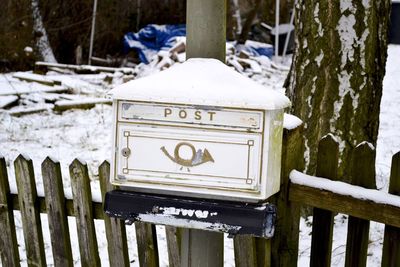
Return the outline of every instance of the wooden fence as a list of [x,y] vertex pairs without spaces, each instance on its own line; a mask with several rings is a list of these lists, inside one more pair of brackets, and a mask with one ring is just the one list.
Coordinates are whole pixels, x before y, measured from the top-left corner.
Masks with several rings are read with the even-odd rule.
[[[363,143],[356,147],[354,152],[352,184],[337,182],[338,144],[330,134],[320,141],[318,156],[317,176],[326,178],[308,177],[293,170],[302,170],[303,164],[301,127],[293,130],[284,130],[281,182],[281,191],[268,200],[277,206],[277,223],[274,239],[268,240],[246,236],[236,236],[234,240],[235,266],[297,266],[299,234],[300,206],[304,204],[313,207],[313,227],[310,266],[330,266],[333,228],[333,217],[336,212],[349,214],[346,256],[346,266],[365,266],[367,253],[369,221],[373,220],[386,224],[383,252],[382,266],[400,266],[400,208],[400,197],[396,196],[400,193],[400,152],[393,157],[389,190],[390,194],[375,190],[375,151],[369,144]],[[69,168],[72,186],[73,200],[66,199],[64,195],[60,163],[47,157],[42,164],[42,172],[45,196],[38,196],[35,185],[35,177],[32,161],[21,154],[14,162],[15,174],[19,195],[10,193],[5,159],[0,156],[0,251],[3,266],[19,266],[20,260],[16,235],[13,210],[20,210],[22,222],[28,266],[46,266],[46,259],[40,217],[40,213],[46,213],[48,217],[52,249],[55,266],[73,266],[73,261],[67,217],[74,216],[76,220],[81,266],[101,266],[93,219],[104,219],[107,240],[110,266],[129,266],[128,247],[124,221],[108,217],[103,213],[102,204],[92,201],[87,165],[77,159],[73,161]],[[135,222],[139,262],[141,266],[158,266],[159,263],[155,225],[139,222]],[[180,230],[173,227],[166,227],[169,260],[171,266],[180,266]],[[103,200],[105,192],[113,188],[108,181],[110,167],[108,162],[104,162],[98,169]]]

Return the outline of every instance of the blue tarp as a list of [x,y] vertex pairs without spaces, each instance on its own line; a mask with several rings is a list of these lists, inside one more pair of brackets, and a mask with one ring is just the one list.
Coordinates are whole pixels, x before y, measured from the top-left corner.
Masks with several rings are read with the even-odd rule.
[[150,60],[153,55],[159,51],[171,48],[174,44],[175,37],[180,36],[186,36],[186,27],[184,24],[174,25],[161,25],[149,24],[136,33],[129,33],[125,34],[124,39],[124,52],[127,53],[132,49],[135,49],[139,55],[139,59],[143,62],[147,64]]
[[[139,59],[143,62],[147,64],[150,62],[152,56],[161,50],[167,50],[173,46],[175,41],[175,37],[180,36],[186,36],[186,27],[184,24],[172,25],[163,25],[149,24],[136,33],[131,32],[124,35],[124,52],[127,53],[133,49],[137,51],[139,55]],[[272,57],[273,53],[273,46],[271,45],[248,40],[245,45],[241,45],[241,49],[245,50],[252,56],[262,56]]]
[[270,58],[272,58],[272,57],[274,53],[274,46],[269,44],[258,42],[250,40],[247,40],[245,44],[240,48],[245,51],[252,56],[256,57],[259,56],[266,56]]

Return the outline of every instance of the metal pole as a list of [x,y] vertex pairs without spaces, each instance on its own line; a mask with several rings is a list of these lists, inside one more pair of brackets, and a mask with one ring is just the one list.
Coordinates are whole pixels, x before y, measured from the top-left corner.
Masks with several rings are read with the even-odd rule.
[[280,0],[276,0],[275,20],[275,60],[279,59],[278,58],[279,46],[279,26],[280,8]]
[[[291,32],[290,27],[289,29],[286,36],[285,40],[284,47],[282,55],[283,58],[286,55],[289,41],[291,36]],[[292,24],[293,26],[295,11],[295,6],[297,1],[294,1],[294,5],[290,19],[289,28]]]
[[[187,45],[186,52],[187,58],[215,58],[225,63],[226,51],[226,0],[187,0],[186,26],[187,28]],[[181,244],[181,267],[223,267],[223,235],[222,233],[190,229],[182,229]]]
[[94,0],[93,10],[92,19],[92,23],[90,39],[89,56],[88,61],[88,65],[91,65],[91,61],[93,48],[94,35],[95,29],[95,24],[97,9],[97,0]]
[[213,58],[218,59],[223,62],[225,62],[226,44],[226,0],[187,0],[186,26],[187,28],[187,46],[186,54],[187,58],[194,58],[198,57],[203,58]]

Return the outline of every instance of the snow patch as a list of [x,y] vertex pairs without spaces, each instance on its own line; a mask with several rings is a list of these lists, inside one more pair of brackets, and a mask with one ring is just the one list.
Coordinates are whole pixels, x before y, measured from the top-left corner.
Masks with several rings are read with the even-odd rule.
[[371,150],[375,150],[375,149],[374,145],[369,142],[365,141],[362,142],[356,146],[356,148],[366,145],[368,145]]
[[357,199],[364,200],[369,200],[376,203],[394,206],[400,208],[400,196],[393,195],[386,192],[376,190],[372,189],[368,189],[358,186],[345,183],[344,182],[334,181],[324,178],[307,175],[295,170],[290,173],[290,178],[291,182],[295,184],[302,185],[314,188],[329,191],[338,194],[352,197]]
[[283,126],[283,128],[288,129],[286,130],[291,130],[296,128],[300,126],[303,122],[302,120],[295,116],[290,114],[284,113]]
[[316,62],[318,67],[322,66],[321,65],[321,62],[324,56],[324,54],[322,50],[321,51],[321,52],[315,59]]
[[322,24],[320,20],[319,19],[319,3],[317,2],[315,6],[314,13],[314,19],[318,26],[318,34],[321,38],[323,36],[324,32]]

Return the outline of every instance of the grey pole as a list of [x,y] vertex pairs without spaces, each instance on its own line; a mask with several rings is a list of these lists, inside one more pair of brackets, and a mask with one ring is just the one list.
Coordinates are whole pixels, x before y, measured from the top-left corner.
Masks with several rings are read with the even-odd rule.
[[[187,30],[187,41],[186,54],[187,58],[215,58],[225,63],[226,51],[226,0],[187,0],[186,24]],[[219,267],[223,266],[223,235],[222,233],[191,229],[181,229],[181,267]]]
[[88,65],[91,65],[92,54],[93,50],[93,46],[94,38],[96,18],[97,8],[97,0],[94,0],[93,8],[92,23],[90,38],[89,56],[88,59]]
[[187,30],[187,43],[186,54],[187,58],[194,58],[198,57],[203,58],[213,58],[218,59],[223,62],[225,62],[226,44],[226,0],[187,0],[186,24]]
[[280,10],[280,0],[276,0],[275,18],[275,61],[278,61],[279,51],[279,28]]

